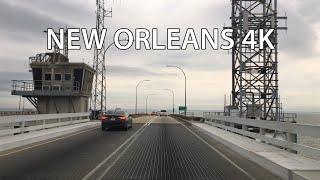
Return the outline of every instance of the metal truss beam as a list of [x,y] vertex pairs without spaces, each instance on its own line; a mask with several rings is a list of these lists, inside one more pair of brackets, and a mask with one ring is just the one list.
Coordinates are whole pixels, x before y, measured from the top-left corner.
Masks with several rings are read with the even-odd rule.
[[[278,89],[279,91],[278,80],[278,44],[277,37],[279,29],[286,29],[286,27],[279,27],[277,22],[281,19],[286,19],[286,17],[278,17],[277,10],[277,0],[232,0],[232,13],[231,17],[233,33],[232,35],[235,45],[232,50],[232,105],[238,109],[241,117],[254,118],[259,118],[265,120],[279,120],[280,115],[279,98]],[[274,33],[270,36],[270,40],[275,47],[275,49],[271,49],[267,46],[263,49],[256,48],[252,50],[249,45],[243,45],[242,41],[249,30],[255,30],[258,32],[259,29],[263,29],[265,33],[270,29],[274,29]],[[258,40],[258,33],[255,33],[255,40]]]

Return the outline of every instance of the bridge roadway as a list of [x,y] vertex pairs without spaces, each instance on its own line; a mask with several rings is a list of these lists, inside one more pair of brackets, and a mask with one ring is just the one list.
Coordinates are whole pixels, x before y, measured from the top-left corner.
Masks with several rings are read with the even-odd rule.
[[59,138],[0,153],[0,179],[234,179],[238,180],[245,179],[280,179],[267,171],[248,160],[242,158],[227,148],[211,139],[204,134],[194,129],[185,122],[177,121],[170,117],[147,117],[134,124],[133,128],[127,131],[116,130],[102,131],[98,128],[91,129],[79,132]]

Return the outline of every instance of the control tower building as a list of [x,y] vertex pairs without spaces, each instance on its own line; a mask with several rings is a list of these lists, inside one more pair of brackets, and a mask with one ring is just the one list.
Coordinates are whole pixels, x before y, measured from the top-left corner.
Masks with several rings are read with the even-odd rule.
[[33,76],[33,80],[13,80],[12,89],[11,94],[21,96],[27,98],[40,114],[59,113],[67,113],[88,112],[89,102],[89,97],[91,96],[93,76],[95,72],[93,68],[84,63],[79,63],[69,62],[68,57],[58,52],[49,52],[51,53],[38,54],[35,56],[29,58],[31,71]]

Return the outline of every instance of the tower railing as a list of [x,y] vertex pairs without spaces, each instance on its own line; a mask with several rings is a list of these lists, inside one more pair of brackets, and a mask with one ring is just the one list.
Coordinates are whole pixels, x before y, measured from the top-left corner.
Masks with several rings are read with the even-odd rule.
[[78,92],[81,90],[80,87],[80,82],[76,81],[61,81],[57,82],[51,81],[53,82],[41,80],[12,80],[12,91],[65,91]]

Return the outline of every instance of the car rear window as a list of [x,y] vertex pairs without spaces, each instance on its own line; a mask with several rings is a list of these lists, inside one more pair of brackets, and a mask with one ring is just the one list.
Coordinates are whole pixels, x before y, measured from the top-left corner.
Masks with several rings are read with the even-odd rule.
[[109,110],[105,113],[107,114],[118,115],[125,115],[125,112],[124,111],[114,110]]

